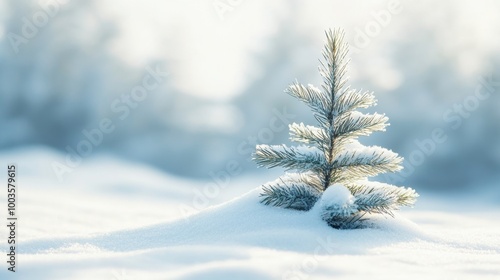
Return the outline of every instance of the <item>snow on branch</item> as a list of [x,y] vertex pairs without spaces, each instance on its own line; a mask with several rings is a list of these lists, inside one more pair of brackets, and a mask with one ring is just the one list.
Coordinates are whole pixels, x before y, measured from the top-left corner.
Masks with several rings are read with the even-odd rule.
[[322,187],[323,184],[321,178],[320,178],[318,173],[308,171],[304,172],[296,173],[286,172],[285,175],[279,177],[276,181],[287,183],[302,183],[310,186],[321,192],[321,191],[325,190]]
[[281,181],[275,181],[262,186],[261,203],[268,205],[279,207],[306,211],[311,209],[321,195],[319,191],[307,184]]
[[368,135],[375,131],[384,131],[386,126],[388,126],[387,122],[388,118],[382,114],[363,114],[357,111],[353,111],[342,115],[336,121],[334,125],[334,132],[336,137],[354,137]]
[[303,84],[296,83],[288,87],[286,91],[288,94],[302,101],[308,105],[313,111],[323,116],[327,116],[329,111],[332,106],[332,100],[326,96],[317,88],[311,85],[304,86]]
[[348,147],[338,154],[332,164],[332,176],[342,182],[351,181],[371,176],[375,176],[381,173],[392,172],[400,170],[401,166],[402,158],[395,153],[387,149],[376,146],[365,147],[358,143],[350,147]]
[[329,134],[323,129],[318,127],[307,125],[302,124],[304,123],[296,124],[298,123],[293,123],[289,125],[290,135],[290,141],[300,142],[308,144],[314,144],[318,147],[324,147],[325,143],[328,143],[329,139]]
[[[363,181],[359,181],[345,185],[336,184],[328,188],[320,199],[321,215],[324,220],[332,227],[345,229],[362,227],[363,217],[367,214],[385,214],[393,217],[393,211],[398,210],[400,206],[409,206],[413,204],[418,196],[413,189],[409,188],[398,187],[391,185],[377,182]],[[343,188],[348,194],[342,193]]]
[[348,79],[346,75],[348,46],[344,39],[344,32],[340,30],[329,30],[326,34],[326,41],[323,51],[323,59],[319,68],[323,81],[321,90],[311,85],[304,86],[298,83],[289,86],[287,93],[304,102],[311,108],[318,123],[319,127],[295,123],[289,124],[290,140],[305,144],[297,147],[257,145],[253,160],[261,167],[282,167],[286,170],[293,170],[297,173],[287,173],[276,181],[263,185],[261,196],[261,202],[267,205],[303,210],[310,210],[315,204],[320,203],[321,216],[332,228],[345,229],[364,227],[365,214],[384,214],[393,216],[392,212],[402,206],[412,206],[418,196],[413,189],[366,181],[367,178],[382,173],[400,171],[403,159],[390,150],[375,146],[363,146],[356,140],[360,136],[366,136],[375,131],[384,131],[388,124],[388,118],[382,114],[364,114],[355,110],[376,105],[376,99],[371,91],[353,90],[345,86]]
[[301,146],[295,147],[288,147],[285,145],[257,145],[253,160],[261,167],[271,168],[280,166],[288,170],[320,170],[327,164],[321,151],[314,147]]
[[376,100],[372,92],[352,89],[350,89],[341,95],[337,95],[334,103],[333,110],[335,115],[340,115],[358,108],[367,108],[371,106],[376,105]]
[[363,215],[359,212],[358,205],[356,205],[354,196],[353,196],[348,188],[341,184],[334,184],[324,191],[323,194],[318,202],[322,219],[326,221],[331,227],[344,229],[351,228],[355,228],[359,226],[359,222]]
[[[360,181],[352,183],[346,185],[354,196],[356,197],[357,203],[363,211],[385,213],[387,211],[380,211],[385,209],[389,210],[397,210],[401,206],[410,206],[414,204],[418,196],[418,194],[411,188],[399,187],[385,183],[366,181]],[[384,209],[377,209],[381,207]]]

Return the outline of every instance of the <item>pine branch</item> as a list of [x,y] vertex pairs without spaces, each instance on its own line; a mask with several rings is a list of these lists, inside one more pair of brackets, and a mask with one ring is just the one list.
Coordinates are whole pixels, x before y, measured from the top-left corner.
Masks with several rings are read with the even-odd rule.
[[322,218],[331,226],[335,228],[346,229],[358,228],[363,227],[363,217],[366,213],[373,214],[384,214],[393,217],[393,211],[398,210],[400,206],[412,206],[418,196],[413,189],[409,188],[397,187],[392,185],[376,182],[363,181],[347,184],[346,185],[354,197],[354,201],[351,205],[340,207],[336,205],[332,207],[327,207],[322,209]]
[[353,137],[345,136],[340,136],[342,137],[338,137],[334,138],[333,145],[332,154],[332,158],[330,161],[331,164],[333,164],[333,160],[343,151],[350,146],[353,141],[355,141],[354,138],[356,137],[352,136]]
[[335,182],[350,182],[371,176],[375,176],[381,173],[392,172],[400,170],[401,166],[402,158],[398,157],[397,154],[391,151],[377,146],[367,147],[362,146],[364,148],[346,149],[339,154],[332,164],[332,178],[335,178]]
[[322,53],[324,61],[320,61],[320,65],[319,70],[324,82],[322,86],[325,96],[329,98],[331,106],[328,111],[327,115],[324,119],[321,115],[315,116],[319,123],[327,130],[329,138],[326,145],[327,149],[325,152],[326,161],[330,164],[324,172],[325,177],[323,179],[324,184],[323,188],[326,189],[332,181],[331,175],[332,171],[331,162],[334,157],[334,145],[336,136],[334,129],[336,115],[334,111],[334,103],[336,99],[336,96],[339,96],[348,90],[344,87],[347,81],[346,74],[346,69],[348,62],[346,58],[348,51],[348,47],[347,43],[343,41],[344,35],[343,31],[339,30],[332,31],[330,30],[326,33],[327,41]]
[[366,212],[362,212],[358,211],[358,212],[352,214],[348,216],[329,216],[325,211],[322,215],[323,220],[327,222],[328,225],[336,229],[357,229],[365,227],[366,226],[362,223],[367,219],[364,219]]
[[[322,52],[323,58],[319,68],[323,83],[320,90],[311,85],[306,86],[296,83],[289,86],[287,93],[305,103],[311,108],[320,127],[294,123],[289,126],[291,141],[312,145],[297,147],[258,145],[253,158],[259,166],[271,168],[280,166],[288,170],[296,170],[298,173],[288,173],[273,182],[263,186],[262,203],[269,205],[300,210],[310,210],[325,191],[331,190],[333,197],[325,196],[320,200],[321,216],[331,227],[342,229],[360,228],[364,226],[365,214],[373,213],[391,215],[393,211],[402,206],[411,206],[418,196],[414,190],[375,182],[368,182],[366,178],[381,173],[399,171],[401,167],[402,158],[392,151],[378,147],[365,147],[356,141],[357,137],[370,135],[373,131],[385,131],[388,119],[384,114],[363,114],[355,110],[359,108],[366,108],[376,104],[376,100],[372,92],[351,89],[346,87],[347,77],[346,71],[348,62],[347,56],[348,50],[343,31],[337,30],[326,32],[327,41]],[[346,185],[330,189],[334,183],[340,183]],[[352,196],[343,201],[349,190]]]
[[349,60],[346,58],[348,53],[348,44],[344,40],[345,33],[341,30],[330,30],[326,32],[327,42],[324,47],[322,54],[324,61],[320,61],[320,65],[319,70],[322,77],[323,77],[324,83],[322,87],[325,93],[328,93],[328,96],[333,104],[336,94],[341,92],[341,90],[345,85],[347,81],[346,72]]
[[313,148],[304,146],[296,147],[288,147],[285,145],[275,145],[271,146],[267,145],[257,145],[253,160],[261,167],[273,168],[279,166],[280,166],[288,170],[297,170],[301,171],[308,170],[322,170],[326,164],[326,162],[320,150]]
[[[393,204],[393,208],[397,209],[401,206],[412,206],[415,202],[418,196],[418,194],[412,188],[399,187],[392,185],[378,182],[362,181],[349,184],[346,184],[346,186],[351,192],[353,196],[361,201],[369,201],[369,196],[387,197],[391,199]],[[368,205],[367,202],[363,204]]]
[[353,204],[349,204],[351,205],[329,205],[325,207],[322,208],[322,213],[321,215],[323,219],[327,221],[337,219],[350,217],[351,216],[359,211],[357,205]]
[[362,194],[358,194],[355,198],[356,203],[358,206],[360,211],[364,211],[370,213],[386,214],[393,217],[392,211],[399,209],[398,205],[396,203],[397,198],[389,193],[387,193],[376,191],[369,192]]
[[308,172],[296,173],[292,173],[288,172],[278,178],[279,182],[286,183],[304,184],[312,187],[318,191],[318,192],[322,192],[323,190],[322,186],[322,182],[319,176],[319,173],[316,173],[312,171],[306,171]]
[[340,116],[335,123],[334,128],[335,133],[336,137],[354,137],[370,135],[373,131],[385,131],[385,127],[389,125],[386,123],[388,119],[385,115],[379,114],[363,114],[356,111],[346,113]]
[[320,192],[306,184],[279,182],[274,182],[263,186],[263,192],[259,195],[262,197],[261,202],[262,204],[285,208],[307,211],[311,209],[319,198],[321,194]]
[[290,133],[290,141],[300,142],[308,144],[314,144],[319,148],[323,150],[325,145],[329,141],[329,137],[327,133],[324,129],[318,127],[306,125],[302,123],[298,124],[293,122],[289,127]]
[[344,94],[338,95],[334,103],[333,110],[335,115],[340,115],[344,113],[352,111],[358,108],[367,108],[371,106],[376,105],[376,100],[372,92],[359,90],[349,89]]
[[302,101],[308,105],[314,112],[324,117],[327,117],[329,111],[332,106],[332,100],[328,98],[317,88],[311,85],[305,86],[296,82],[295,84],[289,86],[289,87],[285,92],[294,97]]

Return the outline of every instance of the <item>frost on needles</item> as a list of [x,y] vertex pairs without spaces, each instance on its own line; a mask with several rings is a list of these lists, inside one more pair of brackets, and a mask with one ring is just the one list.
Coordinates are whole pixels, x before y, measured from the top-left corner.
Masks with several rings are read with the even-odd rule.
[[402,158],[390,150],[376,146],[364,146],[357,141],[358,136],[366,136],[375,131],[385,131],[388,119],[384,114],[364,114],[355,110],[376,105],[376,100],[372,92],[352,89],[346,85],[348,79],[346,75],[348,46],[344,39],[344,32],[340,30],[330,31],[326,32],[326,43],[323,50],[323,57],[319,69],[324,81],[320,89],[311,85],[293,84],[287,89],[287,93],[307,104],[313,112],[319,126],[292,123],[289,127],[291,140],[302,144],[298,146],[274,145],[257,145],[253,160],[261,167],[282,167],[289,172],[274,181],[263,185],[261,195],[263,204],[280,207],[306,211],[310,210],[318,202],[322,217],[331,227],[343,229],[363,227],[368,214],[384,214],[392,216],[392,212],[400,207],[413,205],[418,195],[413,189],[395,186],[383,183],[368,181],[367,178],[382,173],[400,171]]

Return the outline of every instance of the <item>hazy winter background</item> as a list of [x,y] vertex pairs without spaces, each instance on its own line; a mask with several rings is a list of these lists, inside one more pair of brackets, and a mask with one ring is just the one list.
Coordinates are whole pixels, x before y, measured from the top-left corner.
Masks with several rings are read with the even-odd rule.
[[[105,154],[151,165],[170,174],[197,180],[199,188],[213,180],[209,174],[224,171],[229,161],[241,167],[239,175],[255,178],[272,178],[270,171],[257,169],[249,157],[255,143],[287,143],[288,134],[280,122],[271,124],[277,110],[296,115],[291,121],[314,123],[309,108],[282,92],[294,80],[318,85],[321,80],[316,70],[326,28],[343,27],[352,46],[350,72],[352,87],[373,90],[380,102],[374,110],[389,115],[391,126],[386,131],[361,140],[366,144],[375,144],[393,149],[408,160],[414,152],[413,168],[407,168],[400,185],[411,186],[421,191],[453,192],[470,190],[487,193],[496,203],[500,201],[498,189],[500,165],[500,102],[498,94],[500,76],[499,3],[495,1],[402,1],[396,12],[377,22],[382,10],[391,12],[391,1],[349,2],[343,1],[84,1],[59,0],[59,10],[25,42],[13,47],[12,34],[21,35],[25,20],[31,21],[43,9],[45,1],[10,0],[0,2],[0,148],[5,152],[29,146],[44,146],[65,153],[67,145],[73,148],[83,139],[82,130],[96,129],[103,118],[110,118],[117,127],[83,161]],[[128,95],[147,73],[146,67],[162,69],[170,75],[121,121],[111,109],[112,102],[123,94]],[[481,77],[491,77],[497,82],[494,93],[485,100],[478,100],[466,117],[454,112],[447,112],[455,121],[445,121],[444,113],[474,96]],[[442,128],[448,139],[443,143],[436,143],[435,151],[423,155],[414,141],[430,138],[435,128]],[[72,175],[81,171],[76,167]]]
[[[304,272],[304,265],[316,252],[316,239],[332,234],[335,246],[314,273],[314,279],[331,279],[331,275],[377,277],[420,278],[424,273],[429,279],[497,277],[500,258],[498,217],[500,209],[500,53],[500,1],[247,1],[243,0],[169,1],[0,0],[0,180],[6,181],[6,164],[18,163],[19,194],[19,270],[23,279],[198,279],[279,279],[291,270]],[[387,147],[405,157],[405,170],[397,177],[380,176],[379,180],[414,188],[421,194],[414,210],[403,210],[401,218],[382,220],[381,224],[394,224],[387,230],[333,231],[311,214],[264,207],[257,203],[257,190],[218,208],[211,208],[185,221],[180,218],[233,198],[274,179],[283,170],[260,170],[250,160],[255,145],[288,143],[287,123],[293,121],[314,124],[309,108],[282,92],[293,81],[318,85],[321,81],[317,69],[326,28],[344,27],[351,47],[350,81],[353,87],[373,90],[380,103],[371,112],[387,113],[391,124],[387,131],[360,139],[363,144]],[[86,138],[82,131],[93,131],[108,119],[114,126],[82,161],[67,166],[68,148],[75,150]],[[127,96],[149,76],[153,68],[165,74],[142,101],[123,108]],[[68,237],[104,233],[104,237],[85,237],[82,242],[64,244]],[[0,219],[5,221],[6,191],[0,192]],[[2,266],[0,279],[13,276]],[[53,166],[68,172],[58,178]],[[6,241],[0,242],[0,251],[6,252]],[[440,141],[429,141],[438,132]],[[0,235],[7,236],[6,227],[2,227]],[[129,227],[129,233],[115,231]]]

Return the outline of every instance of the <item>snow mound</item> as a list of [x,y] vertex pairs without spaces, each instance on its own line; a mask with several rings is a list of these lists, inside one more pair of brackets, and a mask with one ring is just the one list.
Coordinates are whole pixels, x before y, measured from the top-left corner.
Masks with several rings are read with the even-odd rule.
[[[258,195],[258,188],[230,201],[204,210],[186,218],[153,225],[89,236],[70,238],[37,239],[23,242],[19,249],[23,279],[245,279],[329,279],[336,276],[349,279],[356,279],[379,275],[381,280],[396,275],[405,275],[405,279],[421,279],[422,275],[434,277],[441,275],[454,276],[492,276],[499,272],[500,250],[499,229],[484,231],[486,223],[482,221],[478,222],[479,227],[460,232],[455,225],[463,228],[464,216],[451,216],[439,217],[433,212],[414,215],[420,222],[435,218],[436,222],[449,221],[450,230],[444,230],[439,224],[434,233],[428,223],[426,232],[412,222],[399,216],[393,218],[373,217],[374,227],[352,230],[337,230],[327,226],[317,213],[317,206],[308,212],[290,210],[261,205]],[[330,201],[348,201],[348,197],[342,187],[336,185],[325,198]],[[4,270],[0,275],[1,280],[8,276]],[[471,218],[466,218],[465,222],[471,225]]]
[[[320,239],[331,238],[338,242],[336,251],[345,253],[364,251],[379,245],[405,241],[421,238],[422,234],[416,225],[400,217],[390,220],[382,219],[375,219],[376,228],[357,230],[336,230],[326,225],[315,211],[303,212],[266,206],[259,203],[258,188],[242,196],[217,206],[212,207],[186,218],[155,225],[135,229],[123,230],[99,235],[76,238],[51,239],[33,240],[24,243],[20,253],[53,253],[59,251],[64,252],[71,248],[92,248],[104,251],[121,252],[184,245],[203,245],[226,244],[242,246],[253,246],[292,251],[313,253]],[[350,199],[343,188],[339,186],[335,186],[330,193],[326,193],[328,199],[332,195],[335,199],[344,201]]]
[[[397,215],[395,219],[378,216],[369,218],[374,223],[371,228],[351,230],[337,230],[330,227],[321,219],[320,202],[309,212],[297,211],[265,206],[259,202],[259,188],[240,196],[243,190],[260,184],[260,179],[248,177],[233,180],[221,194],[209,202],[212,207],[203,209],[184,219],[180,206],[195,202],[189,190],[199,187],[199,183],[174,177],[144,166],[103,155],[86,161],[62,182],[55,181],[50,162],[64,160],[64,155],[42,147],[26,150],[14,150],[0,155],[0,161],[18,163],[22,172],[22,216],[17,254],[20,261],[16,275],[20,279],[52,280],[57,279],[153,279],[329,279],[339,276],[343,279],[393,279],[403,275],[405,279],[441,279],[446,278],[469,279],[497,279],[500,272],[500,226],[495,222],[500,214],[499,206],[484,203],[476,204],[467,196],[445,200],[429,193],[423,196],[417,209],[405,209],[400,212],[419,225]],[[323,202],[348,202],[347,193],[339,186],[332,186],[323,198]],[[12,279],[13,274],[4,268],[0,273],[0,279]],[[0,251],[7,252],[7,242],[1,242]],[[5,193],[0,193],[0,199],[6,201]],[[97,231],[105,233],[89,235]]]
[[336,205],[342,207],[346,207],[354,203],[354,198],[349,190],[343,185],[338,183],[328,187],[323,193],[319,201],[321,206],[325,206]]

